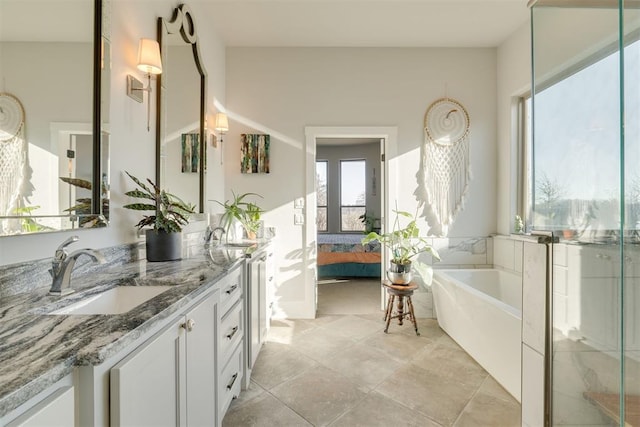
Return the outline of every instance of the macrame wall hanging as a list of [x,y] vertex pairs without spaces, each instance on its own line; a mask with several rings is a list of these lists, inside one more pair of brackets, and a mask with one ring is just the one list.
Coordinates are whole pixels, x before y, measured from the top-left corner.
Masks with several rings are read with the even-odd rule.
[[422,149],[421,166],[417,176],[419,184],[415,194],[419,202],[424,206],[423,215],[430,227],[428,234],[443,237],[447,235],[449,228],[453,223],[456,216],[462,208],[471,176],[469,156],[469,143],[468,139],[470,122],[466,109],[457,101],[450,98],[441,98],[432,103],[426,111],[424,123],[424,141]]
[[[25,119],[24,110],[19,100],[15,97],[7,93],[0,93],[0,216],[10,216],[15,215],[14,210],[19,207],[23,199],[31,194],[29,181],[28,148],[25,136]],[[4,223],[2,228],[7,228],[8,224]],[[11,231],[5,229],[4,232]]]

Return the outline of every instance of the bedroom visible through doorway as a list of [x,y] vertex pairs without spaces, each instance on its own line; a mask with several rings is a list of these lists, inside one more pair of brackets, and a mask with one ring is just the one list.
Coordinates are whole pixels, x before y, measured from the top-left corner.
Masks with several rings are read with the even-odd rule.
[[362,245],[361,238],[370,231],[380,231],[382,226],[384,191],[383,168],[384,138],[376,137],[316,138],[316,181],[317,275],[318,280],[317,297],[317,314],[367,314],[381,309],[380,285],[382,267],[382,250],[378,243]]

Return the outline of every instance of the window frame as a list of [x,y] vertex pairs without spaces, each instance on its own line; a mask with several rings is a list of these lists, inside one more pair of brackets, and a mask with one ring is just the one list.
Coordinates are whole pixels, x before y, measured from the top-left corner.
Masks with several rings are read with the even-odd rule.
[[[343,208],[363,208],[366,214],[367,189],[366,180],[366,174],[367,162],[365,158],[353,158],[351,159],[340,159],[339,174],[339,222],[340,226],[339,228],[341,233],[361,233],[364,229],[364,223],[363,225],[363,229],[357,229],[345,230],[343,227]],[[364,184],[363,188],[364,198],[364,205],[343,205],[342,196],[342,186],[343,182],[342,175],[343,172],[342,165],[348,162],[362,162],[364,165]]]
[[[325,163],[326,180],[325,184],[326,190],[326,204],[322,205],[318,202],[317,193],[316,195],[316,226],[317,232],[327,233],[329,230],[329,179],[330,181],[329,172],[329,163],[328,159],[316,159],[316,175],[317,171],[318,163]],[[318,213],[317,213],[319,209],[325,209],[326,226],[325,230],[318,227]],[[315,191],[317,192],[317,187]]]

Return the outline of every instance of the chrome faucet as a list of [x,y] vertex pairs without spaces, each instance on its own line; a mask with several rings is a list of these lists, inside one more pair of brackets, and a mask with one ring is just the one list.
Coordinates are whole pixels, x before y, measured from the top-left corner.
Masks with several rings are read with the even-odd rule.
[[71,274],[77,258],[82,255],[86,255],[93,259],[93,261],[102,264],[105,262],[104,256],[97,250],[86,248],[77,250],[68,255],[65,248],[71,244],[79,240],[78,236],[72,236],[63,242],[56,250],[52,263],[52,267],[49,271],[53,279],[51,288],[49,292],[50,295],[65,295],[74,292],[70,285]]
[[[210,226],[207,226],[205,233],[204,239],[205,243],[205,247],[209,247],[210,244],[212,240],[217,241],[221,240],[222,236],[225,232],[224,228],[219,226],[212,229],[211,228]],[[220,231],[220,236],[218,237],[215,235],[216,231]]]

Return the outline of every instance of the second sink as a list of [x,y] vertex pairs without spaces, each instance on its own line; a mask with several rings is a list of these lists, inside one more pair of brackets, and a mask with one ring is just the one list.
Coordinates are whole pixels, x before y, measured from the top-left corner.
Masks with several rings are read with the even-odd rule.
[[118,286],[95,295],[89,296],[68,306],[56,310],[48,313],[54,315],[112,315],[125,313],[156,296],[171,288],[171,286]]

